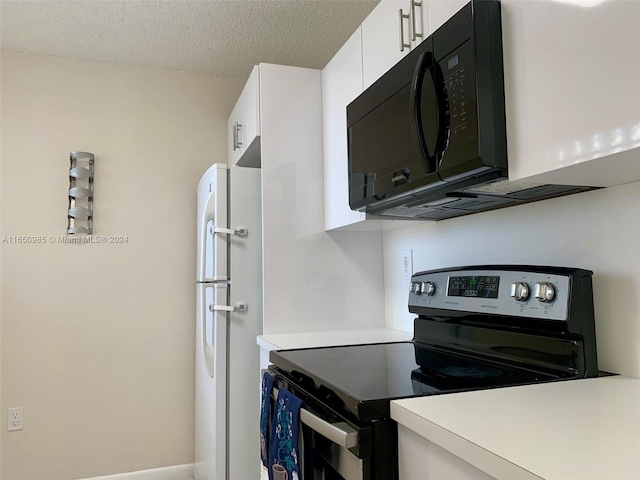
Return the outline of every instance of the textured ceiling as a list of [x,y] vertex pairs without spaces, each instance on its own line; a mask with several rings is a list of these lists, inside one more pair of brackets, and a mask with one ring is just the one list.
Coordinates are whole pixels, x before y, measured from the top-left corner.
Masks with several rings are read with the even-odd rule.
[[0,0],[1,45],[3,49],[59,56],[159,67],[233,77],[248,77],[253,65],[263,62],[322,69],[380,0],[81,0]]

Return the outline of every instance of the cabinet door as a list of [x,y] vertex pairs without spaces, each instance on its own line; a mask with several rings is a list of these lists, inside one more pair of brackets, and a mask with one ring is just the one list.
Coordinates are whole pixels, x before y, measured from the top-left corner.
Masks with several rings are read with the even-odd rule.
[[255,66],[244,88],[228,121],[228,148],[229,166],[237,164],[243,166],[260,167],[260,162],[259,148],[260,126],[259,76],[259,67]]
[[323,139],[325,230],[328,230],[365,220],[365,213],[351,211],[348,202],[348,163],[346,106],[363,91],[362,72],[362,49],[361,28],[358,29],[322,71]]
[[[410,16],[411,4],[410,0],[382,0],[362,24],[362,43],[364,88],[367,88],[386,72],[411,50],[411,21]],[[402,42],[409,47],[401,47]],[[401,18],[401,13],[406,16]]]
[[406,480],[437,479],[476,480],[495,480],[495,478],[482,471],[446,450],[435,444],[406,427],[399,425],[398,430],[398,446],[399,478]]
[[637,41],[640,22],[640,1],[593,2],[589,8],[575,4],[545,1],[502,0],[502,23],[509,174],[511,180],[527,180],[532,182],[608,186],[640,180],[640,96],[637,91],[640,81]]
[[466,0],[429,0],[429,12],[428,12],[430,32],[433,32],[442,25],[470,1]]

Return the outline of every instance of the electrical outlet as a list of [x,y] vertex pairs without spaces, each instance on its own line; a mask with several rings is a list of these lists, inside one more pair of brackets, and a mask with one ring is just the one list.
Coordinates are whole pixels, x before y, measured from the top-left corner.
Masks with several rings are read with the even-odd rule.
[[8,408],[8,431],[23,430],[23,407],[18,407],[16,408]]
[[410,280],[413,273],[412,258],[412,249],[401,250],[400,264],[401,262],[401,279],[406,280]]

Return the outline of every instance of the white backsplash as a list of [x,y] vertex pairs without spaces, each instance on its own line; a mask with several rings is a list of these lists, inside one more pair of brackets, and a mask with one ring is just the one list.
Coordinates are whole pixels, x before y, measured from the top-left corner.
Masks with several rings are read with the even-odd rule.
[[404,249],[413,249],[413,272],[443,267],[480,264],[522,264],[578,267],[593,270],[594,295],[599,363],[600,369],[640,378],[640,251],[640,182],[438,222],[418,222],[414,225],[383,233],[384,255],[386,320],[387,327],[409,331],[413,329],[413,316],[406,307],[410,280],[401,280],[402,270],[399,265]]

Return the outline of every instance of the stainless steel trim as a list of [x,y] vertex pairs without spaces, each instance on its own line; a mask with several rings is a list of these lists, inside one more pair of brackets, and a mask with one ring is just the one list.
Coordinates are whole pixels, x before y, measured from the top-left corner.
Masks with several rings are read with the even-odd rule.
[[403,20],[405,19],[409,20],[410,18],[410,14],[404,14],[402,9],[399,9],[400,34],[400,51],[403,52],[405,48],[410,48],[412,44],[408,43],[404,44],[404,27]]
[[68,215],[69,217],[78,218],[89,218],[92,216],[92,212],[90,209],[83,207],[72,207],[68,209]]
[[[300,411],[300,421],[316,432],[342,447],[348,449],[358,446],[359,441],[357,431],[344,422],[340,422],[333,424],[321,419],[303,408]],[[278,389],[273,388],[272,393],[272,398],[277,399]]]
[[[412,41],[416,41],[416,38],[423,38],[424,26],[422,20],[422,10],[423,2],[421,1],[412,0],[411,5],[411,10],[410,14],[412,22]],[[421,33],[416,33],[416,12],[415,7],[420,7],[421,15]]]
[[91,229],[87,227],[69,227],[67,233],[72,234],[89,234],[91,233]]
[[92,178],[93,176],[93,172],[87,168],[81,167],[70,168],[69,175],[71,177],[85,179]]
[[94,157],[95,158],[93,154],[89,152],[76,151],[72,151],[71,153],[70,151],[70,158],[73,160],[85,159],[94,160]]
[[93,196],[93,192],[88,188],[76,186],[69,189],[69,196],[76,198],[89,197]]

